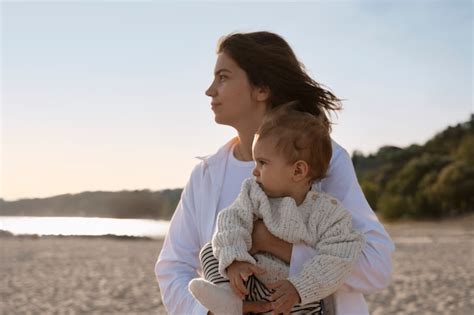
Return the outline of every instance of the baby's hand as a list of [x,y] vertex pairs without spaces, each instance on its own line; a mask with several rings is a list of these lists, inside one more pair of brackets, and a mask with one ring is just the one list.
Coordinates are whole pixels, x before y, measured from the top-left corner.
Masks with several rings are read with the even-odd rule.
[[281,280],[283,281],[278,281],[272,284],[268,284],[267,287],[270,289],[274,289],[274,291],[270,297],[271,305],[272,303],[273,313],[271,314],[279,314],[281,313],[286,314],[290,313],[292,307],[296,304],[300,302],[300,297],[296,289],[290,281],[286,280]]
[[234,261],[227,269],[227,275],[230,281],[231,287],[236,294],[242,299],[248,294],[248,293],[244,284],[244,281],[247,281],[248,277],[253,274],[261,274],[266,271],[248,262]]

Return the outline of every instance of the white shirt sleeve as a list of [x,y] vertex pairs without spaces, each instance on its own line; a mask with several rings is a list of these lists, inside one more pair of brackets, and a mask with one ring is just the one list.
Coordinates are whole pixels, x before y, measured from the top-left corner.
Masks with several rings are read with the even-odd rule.
[[[372,293],[387,287],[390,281],[392,270],[392,262],[391,255],[395,248],[392,241],[368,204],[359,185],[350,156],[345,150],[334,143],[333,147],[336,151],[331,162],[327,177],[321,183],[322,190],[340,200],[343,205],[348,209],[352,216],[352,223],[355,228],[364,234],[366,241],[362,254],[355,265],[352,273],[346,280],[344,286],[348,289],[357,291],[364,294]],[[302,269],[303,264],[311,257],[317,254],[315,250],[303,244],[295,244],[293,248],[290,266],[290,276],[298,274]]]
[[198,166],[193,172],[190,180],[184,189],[179,203],[171,221],[168,233],[166,237],[159,257],[155,267],[155,273],[158,281],[163,302],[169,314],[207,314],[207,309],[195,300],[188,290],[188,284],[190,280],[199,276],[197,272],[200,268],[199,254],[200,250],[199,237],[194,203],[195,201],[193,178],[197,176]]

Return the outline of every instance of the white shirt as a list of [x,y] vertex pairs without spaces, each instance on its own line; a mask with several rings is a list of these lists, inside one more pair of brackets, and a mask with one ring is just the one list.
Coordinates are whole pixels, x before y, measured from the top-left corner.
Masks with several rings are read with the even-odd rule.
[[[174,214],[158,260],[155,266],[155,271],[165,307],[170,314],[206,314],[207,310],[192,297],[187,288],[189,281],[199,276],[201,269],[198,255],[201,247],[211,240],[217,218],[219,197],[222,191],[229,152],[237,140],[233,139],[213,155],[204,158],[194,169],[188,182],[183,191],[180,201]],[[327,176],[317,187],[339,199],[344,206],[351,212],[353,226],[365,235],[366,243],[361,256],[357,262],[351,275],[335,294],[335,306],[337,315],[356,315],[369,314],[363,295],[383,289],[389,284],[392,271],[391,253],[395,250],[392,241],[368,204],[359,186],[350,157],[343,148],[333,141],[333,152]],[[290,276],[298,273],[306,260],[315,255],[314,250],[306,245],[294,245],[290,265]]]
[[235,143],[227,155],[227,163],[225,171],[224,180],[221,193],[219,198],[218,207],[218,212],[227,207],[231,205],[237,197],[241,190],[241,187],[244,180],[252,176],[252,172],[255,165],[255,161],[241,161],[236,159],[234,155]]

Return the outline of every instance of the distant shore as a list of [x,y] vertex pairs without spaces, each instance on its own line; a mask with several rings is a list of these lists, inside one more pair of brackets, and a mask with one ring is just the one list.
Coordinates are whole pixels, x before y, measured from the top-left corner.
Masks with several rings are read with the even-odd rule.
[[15,235],[8,231],[0,230],[0,238],[7,238],[32,239],[32,240],[39,239],[45,239],[43,240],[50,239],[101,239],[124,240],[139,241],[143,240],[154,241],[162,241],[165,237],[156,237],[156,238],[140,236],[115,235],[111,234],[101,235],[47,235],[27,234],[23,234]]
[[[0,313],[10,314],[19,313],[50,313],[55,312],[141,314],[166,314],[154,273],[154,265],[163,240],[115,236],[19,236],[5,236],[0,239],[1,270],[0,301]],[[474,215],[463,218],[443,221],[387,223],[385,227],[396,243],[397,249],[393,256],[394,272],[391,285],[381,292],[366,297],[372,315],[399,314],[469,314],[474,307],[472,296],[474,289],[474,271],[472,265],[474,242]]]

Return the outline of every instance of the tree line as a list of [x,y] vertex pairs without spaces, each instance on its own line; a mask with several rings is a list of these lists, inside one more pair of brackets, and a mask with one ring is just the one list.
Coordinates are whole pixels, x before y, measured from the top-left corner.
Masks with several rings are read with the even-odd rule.
[[0,215],[7,216],[71,216],[94,217],[131,218],[170,219],[175,209],[180,197],[182,189],[168,189],[159,191],[142,190],[111,192],[85,192],[77,194],[66,194],[47,198],[25,199],[14,201],[5,201],[0,199]]
[[474,211],[474,115],[471,115],[470,120],[448,128],[437,134],[423,145],[413,145],[403,148],[392,146],[385,146],[379,149],[377,153],[365,156],[359,152],[354,152],[352,159],[362,188],[371,206],[384,218],[390,220],[405,218],[415,219],[428,218],[444,218],[463,214]]

